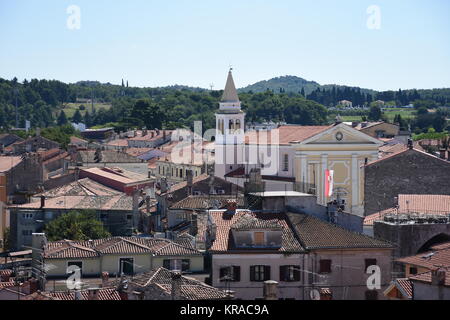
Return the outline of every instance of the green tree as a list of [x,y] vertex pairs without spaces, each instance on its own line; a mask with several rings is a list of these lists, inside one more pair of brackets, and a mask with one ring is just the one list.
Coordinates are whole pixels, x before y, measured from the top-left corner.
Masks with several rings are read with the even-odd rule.
[[76,110],[76,111],[73,116],[72,119],[73,122],[76,123],[81,123],[82,121],[82,116],[79,110]]
[[380,120],[382,116],[382,112],[380,107],[378,106],[371,106],[370,109],[368,116],[368,119],[372,121],[376,121]]
[[62,110],[57,120],[57,123],[59,126],[66,125],[68,122],[65,112]]
[[101,221],[97,219],[95,211],[91,210],[82,210],[80,211],[71,211],[60,216],[46,225],[44,231],[50,241],[56,241],[65,239],[72,240],[84,240],[106,238],[112,236],[104,227]]

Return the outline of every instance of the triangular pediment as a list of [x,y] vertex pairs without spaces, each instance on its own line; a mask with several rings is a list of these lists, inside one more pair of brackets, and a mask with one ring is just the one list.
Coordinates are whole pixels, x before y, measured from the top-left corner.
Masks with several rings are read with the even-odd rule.
[[382,145],[383,142],[370,136],[351,127],[343,123],[341,123],[311,137],[301,142],[302,145],[321,144],[361,144],[378,145]]

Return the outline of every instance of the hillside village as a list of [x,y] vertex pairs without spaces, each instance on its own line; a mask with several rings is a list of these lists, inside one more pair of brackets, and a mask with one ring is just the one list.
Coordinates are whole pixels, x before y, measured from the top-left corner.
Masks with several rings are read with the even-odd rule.
[[[448,142],[438,139],[413,140],[411,130],[387,121],[345,121],[338,114],[331,124],[317,125],[290,124],[288,119],[282,122],[258,123],[247,120],[230,68],[220,102],[216,107],[214,137],[184,128],[137,127],[131,130],[118,130],[112,127],[82,129],[66,146],[42,136],[39,130],[25,139],[11,132],[0,135],[0,199],[2,203],[0,215],[0,300],[369,300],[391,300],[450,299],[450,226],[450,150]],[[345,100],[340,103],[347,108],[352,108],[352,102]]]

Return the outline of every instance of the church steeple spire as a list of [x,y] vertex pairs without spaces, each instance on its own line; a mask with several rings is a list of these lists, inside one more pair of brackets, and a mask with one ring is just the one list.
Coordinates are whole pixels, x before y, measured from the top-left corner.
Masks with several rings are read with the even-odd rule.
[[239,98],[237,92],[234,82],[232,74],[232,68],[230,68],[228,75],[227,81],[225,87],[221,101],[221,102],[230,103],[237,103],[239,102]]

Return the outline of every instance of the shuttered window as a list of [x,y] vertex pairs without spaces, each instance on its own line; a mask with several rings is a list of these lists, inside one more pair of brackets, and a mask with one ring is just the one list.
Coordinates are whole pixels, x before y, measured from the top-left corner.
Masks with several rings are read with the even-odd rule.
[[219,276],[221,282],[228,281],[235,282],[239,282],[240,280],[240,272],[241,274],[240,266],[228,266],[226,267],[221,267]]
[[265,281],[270,280],[270,266],[256,265],[258,266],[251,266],[250,269],[250,280],[253,281],[259,282],[260,281]]
[[301,281],[300,280],[300,274],[301,274],[300,270],[300,266],[296,265],[287,265],[285,266],[280,266],[280,281],[289,282]]

